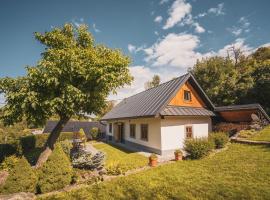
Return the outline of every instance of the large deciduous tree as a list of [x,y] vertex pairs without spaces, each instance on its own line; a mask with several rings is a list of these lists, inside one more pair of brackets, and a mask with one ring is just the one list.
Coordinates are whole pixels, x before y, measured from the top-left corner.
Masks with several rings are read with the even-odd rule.
[[26,119],[28,123],[36,125],[42,125],[52,116],[59,115],[59,122],[50,134],[46,143],[44,152],[40,156],[36,166],[39,166],[46,161],[52,150],[56,141],[60,134],[64,126],[72,116],[84,113],[89,113],[98,114],[106,104],[106,98],[110,92],[116,92],[116,89],[130,83],[132,80],[129,71],[130,58],[122,54],[121,50],[111,49],[103,45],[95,44],[94,39],[85,24],[75,28],[72,24],[66,24],[61,28],[55,28],[49,32],[41,33],[35,33],[35,37],[45,48],[41,58],[38,62],[36,66],[28,66],[26,76],[15,78],[4,78],[0,80],[0,90],[5,94],[6,104],[2,109],[2,113],[1,119],[5,125],[11,125]]

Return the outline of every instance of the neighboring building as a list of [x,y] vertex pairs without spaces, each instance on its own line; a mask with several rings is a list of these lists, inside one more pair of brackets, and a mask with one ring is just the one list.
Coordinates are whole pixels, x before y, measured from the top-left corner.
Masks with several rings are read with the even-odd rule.
[[[69,121],[64,127],[62,131],[63,132],[80,132],[78,131],[82,128],[84,131],[87,137],[87,138],[91,138],[90,135],[90,133],[91,129],[95,127],[99,129],[101,134],[106,132],[106,125],[100,122],[96,122],[92,121],[91,122],[87,121]],[[58,122],[59,121],[48,121],[45,126],[43,132],[44,133],[49,133],[51,132]]]
[[[207,137],[212,128],[212,121],[225,120],[228,122],[234,122],[235,118],[235,114],[231,115],[226,112],[239,113],[244,113],[246,120],[250,120],[250,116],[246,116],[251,113],[236,106],[226,107],[215,107],[192,75],[188,73],[158,86],[144,91],[125,99],[117,105],[101,119],[107,123],[106,133],[108,140],[125,144],[128,147],[134,148],[145,151],[153,152],[159,154],[164,154],[171,153],[176,149],[184,147],[184,142],[186,138],[194,138]],[[258,114],[259,112],[261,117],[269,123],[269,118],[262,108],[257,104],[247,111]],[[251,105],[239,106],[242,107],[248,107]],[[222,118],[226,116],[226,119]]]

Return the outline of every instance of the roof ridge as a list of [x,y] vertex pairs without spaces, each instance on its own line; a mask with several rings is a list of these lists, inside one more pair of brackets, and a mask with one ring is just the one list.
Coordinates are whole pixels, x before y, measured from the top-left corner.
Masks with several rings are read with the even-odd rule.
[[142,93],[153,89],[161,86],[172,81],[173,81],[177,79],[179,79],[183,77],[189,75],[187,74],[191,74],[189,73],[189,72],[182,75],[172,79],[168,81],[162,83],[156,86],[142,91],[138,93],[132,95],[123,99],[123,100],[137,95]]

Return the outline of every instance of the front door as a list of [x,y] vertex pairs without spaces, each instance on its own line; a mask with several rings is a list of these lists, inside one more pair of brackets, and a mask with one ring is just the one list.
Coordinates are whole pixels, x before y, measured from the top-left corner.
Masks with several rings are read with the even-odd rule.
[[124,143],[125,142],[124,138],[125,140],[124,135],[124,123],[118,123],[117,127],[118,125],[118,142]]

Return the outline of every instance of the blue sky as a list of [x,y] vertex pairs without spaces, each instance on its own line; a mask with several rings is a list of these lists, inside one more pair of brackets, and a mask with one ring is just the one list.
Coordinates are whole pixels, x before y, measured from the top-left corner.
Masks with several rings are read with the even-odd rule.
[[270,29],[269,21],[270,17],[269,9],[270,5],[270,0],[225,0],[150,0],[75,0],[48,0],[44,1],[38,0],[2,0],[0,4],[0,77],[9,76],[13,77],[25,74],[25,65],[35,65],[39,58],[43,48],[33,37],[33,33],[48,31],[53,27],[62,25],[67,22],[71,22],[75,25],[85,23],[89,25],[89,29],[95,37],[97,43],[103,43],[110,47],[122,49],[126,54],[130,55],[133,61],[130,67],[131,72],[135,79],[131,86],[119,90],[118,95],[111,95],[110,99],[120,99],[143,90],[145,82],[155,74],[159,74],[163,82],[182,74],[200,58],[215,55],[226,55],[228,49],[231,45],[241,47],[247,55],[260,46],[267,45],[270,41],[269,35]]

